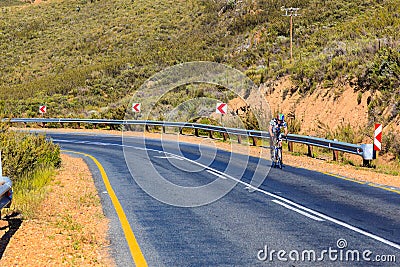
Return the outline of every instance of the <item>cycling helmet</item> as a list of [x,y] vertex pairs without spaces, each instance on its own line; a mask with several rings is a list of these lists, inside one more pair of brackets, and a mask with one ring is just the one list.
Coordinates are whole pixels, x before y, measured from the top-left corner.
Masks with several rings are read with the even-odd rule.
[[279,114],[278,116],[278,120],[283,121],[284,119],[284,115],[283,114]]

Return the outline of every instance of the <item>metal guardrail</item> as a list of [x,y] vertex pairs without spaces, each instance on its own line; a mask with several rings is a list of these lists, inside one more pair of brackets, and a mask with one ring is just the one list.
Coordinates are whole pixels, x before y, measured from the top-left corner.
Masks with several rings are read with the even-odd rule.
[[[229,128],[218,126],[204,124],[181,122],[169,122],[145,120],[119,120],[97,119],[78,119],[72,118],[68,119],[64,118],[14,118],[9,120],[3,119],[5,121],[9,121],[13,123],[77,123],[100,124],[125,125],[144,125],[148,130],[148,126],[158,126],[163,128],[163,132],[165,132],[165,127],[179,127],[182,134],[182,128],[193,128],[197,137],[198,135],[198,130],[208,131],[211,138],[213,132],[218,132],[223,134],[224,139],[226,138],[225,134],[230,134],[238,136],[238,140],[240,143],[240,136],[251,137],[253,140],[253,145],[256,145],[256,138],[267,139],[270,137],[268,132],[262,131],[233,128]],[[309,146],[309,152],[311,146],[315,146],[330,149],[333,151],[339,151],[353,154],[361,156],[365,160],[371,160],[367,158],[364,149],[365,145],[352,144],[339,141],[307,136],[292,134],[288,134],[288,141],[290,142],[304,144]]]

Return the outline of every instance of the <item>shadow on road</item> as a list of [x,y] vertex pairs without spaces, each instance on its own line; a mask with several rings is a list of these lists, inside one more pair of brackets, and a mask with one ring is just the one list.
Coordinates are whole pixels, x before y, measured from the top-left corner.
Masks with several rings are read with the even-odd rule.
[[20,227],[22,223],[22,220],[19,215],[20,214],[14,213],[13,214],[6,216],[3,220],[8,222],[8,225],[1,227],[0,226],[0,231],[7,230],[1,237],[0,242],[0,259],[1,259],[6,249],[6,248],[10,241],[13,235],[17,232]]

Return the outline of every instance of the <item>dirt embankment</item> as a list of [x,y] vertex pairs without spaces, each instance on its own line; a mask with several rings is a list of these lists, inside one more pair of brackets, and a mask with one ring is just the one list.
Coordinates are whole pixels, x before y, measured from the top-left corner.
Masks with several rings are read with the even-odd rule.
[[344,85],[336,88],[318,88],[312,93],[304,97],[295,89],[293,84],[287,76],[267,86],[261,86],[261,90],[269,103],[272,111],[279,111],[294,117],[301,122],[301,132],[311,134],[324,133],[326,129],[335,130],[338,125],[343,124],[350,124],[355,130],[362,126],[366,126],[368,122],[368,106],[367,102],[371,95],[369,92],[362,94],[360,99],[358,93],[348,85]]

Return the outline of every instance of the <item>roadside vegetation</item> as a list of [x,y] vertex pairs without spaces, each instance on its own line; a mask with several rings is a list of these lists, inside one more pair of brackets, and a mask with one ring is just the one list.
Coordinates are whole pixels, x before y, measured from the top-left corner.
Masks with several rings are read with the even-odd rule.
[[37,135],[14,131],[10,131],[7,123],[0,122],[0,149],[2,153],[3,174],[9,177],[13,182],[13,188],[14,192],[13,201],[9,213],[13,212],[22,213],[22,216],[29,217],[33,215],[36,207],[45,196],[48,185],[57,168],[59,167],[61,162],[60,155],[60,150],[58,146],[49,141],[47,141],[43,135]]
[[[267,83],[288,75],[296,86],[295,90],[305,96],[322,87],[326,89],[350,84],[359,94],[359,100],[365,92],[372,92],[368,102],[370,124],[378,120],[386,125],[399,117],[400,59],[400,2],[396,0],[353,0],[305,0],[174,0],[118,0],[108,1],[86,0],[47,0],[35,5],[28,1],[7,0],[1,1],[0,42],[1,46],[0,107],[9,117],[37,117],[39,105],[48,105],[47,117],[73,117],[123,119],[128,101],[145,80],[166,67],[189,61],[213,61],[229,65],[242,71],[257,84]],[[161,99],[169,106],[175,107],[187,99],[190,94],[207,94],[207,90],[199,90],[198,86],[188,85]],[[282,6],[300,8],[298,17],[293,18],[294,44],[293,51],[294,61],[290,60],[289,18],[283,15]],[[384,150],[400,156],[400,134],[395,132],[388,137]],[[328,128],[325,135],[333,137],[339,135]],[[292,130],[300,133],[300,126],[297,121]],[[349,132],[345,125],[339,131]],[[164,109],[160,107],[160,119]]]

